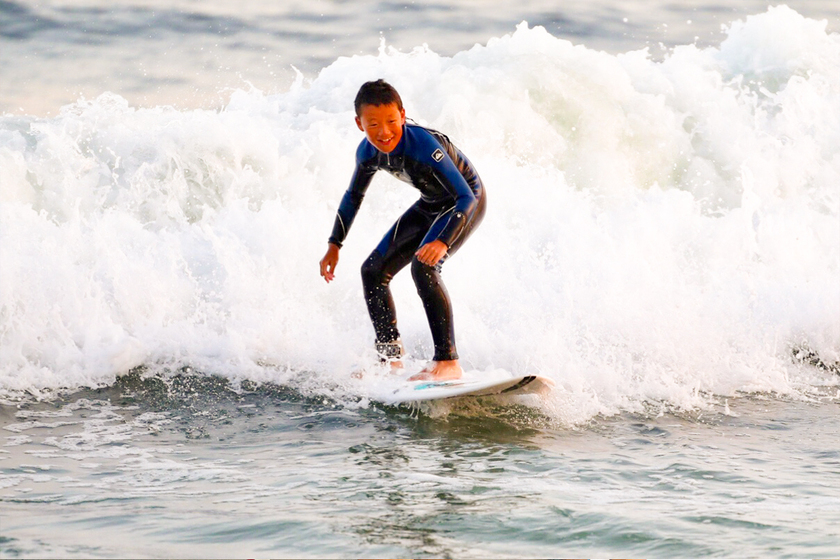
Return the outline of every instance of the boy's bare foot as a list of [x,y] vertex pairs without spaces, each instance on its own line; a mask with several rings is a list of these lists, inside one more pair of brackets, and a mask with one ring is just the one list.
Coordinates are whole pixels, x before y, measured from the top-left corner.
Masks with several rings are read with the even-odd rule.
[[[393,375],[397,375],[401,374],[404,368],[403,362],[399,360],[390,360],[387,364],[383,364],[382,363],[382,367],[386,367],[386,365],[389,367],[389,373]],[[358,370],[351,373],[351,377],[355,379],[360,379],[364,378],[365,374],[365,370]]]
[[408,378],[408,381],[430,380],[441,381],[458,379],[462,376],[463,371],[457,360],[448,360],[446,361],[434,361],[420,372]]
[[404,368],[403,362],[399,360],[391,360],[389,366],[390,364],[390,374],[400,374]]

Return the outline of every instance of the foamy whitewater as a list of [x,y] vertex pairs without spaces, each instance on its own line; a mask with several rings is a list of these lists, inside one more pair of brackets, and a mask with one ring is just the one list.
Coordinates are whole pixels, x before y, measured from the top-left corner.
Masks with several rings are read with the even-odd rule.
[[[488,188],[489,212],[480,230],[443,272],[455,306],[458,347],[466,368],[541,374],[558,383],[553,395],[539,407],[567,423],[639,409],[649,404],[677,409],[703,408],[744,392],[813,397],[838,393],[840,350],[840,36],[826,33],[826,25],[781,6],[733,23],[719,47],[679,46],[659,62],[644,49],[615,56],[578,46],[522,22],[513,33],[445,58],[424,47],[402,53],[383,45],[378,56],[340,57],[311,80],[300,77],[284,94],[236,91],[223,111],[134,108],[113,92],[66,106],[56,118],[0,117],[0,389],[5,400],[107,384],[140,366],[145,376],[185,369],[239,381],[270,382],[331,395],[349,403],[375,396],[375,384],[349,380],[351,370],[373,363],[372,330],[365,311],[358,268],[379,238],[417,193],[385,174],[377,175],[342,253],[336,282],[327,286],[317,273],[336,207],[352,173],[354,149],[362,138],[353,121],[352,98],[362,81],[383,77],[401,90],[409,118],[446,132],[475,163]],[[432,355],[428,326],[408,274],[393,281],[403,338],[412,357],[421,361]]]
[[[237,15],[223,2],[13,2],[0,3],[0,113],[0,146],[0,556],[38,558],[307,558],[836,558],[840,549],[840,37],[829,1],[799,2],[807,12],[780,6],[731,17],[713,0],[651,6],[605,0],[559,12],[548,1],[527,3],[544,26],[529,25],[511,3],[491,3],[492,17],[471,19],[472,2],[426,6],[364,2],[382,21],[357,13],[357,3],[306,3],[306,9],[253,1]],[[485,222],[442,270],[454,304],[458,349],[467,370],[543,374],[557,384],[549,396],[505,396],[399,407],[383,404],[393,378],[376,374],[373,333],[362,296],[360,264],[418,192],[384,173],[377,174],[340,256],[335,283],[325,284],[318,268],[361,139],[351,103],[361,82],[382,77],[399,88],[411,119],[447,133],[475,164],[488,188]],[[408,271],[392,282],[410,368],[420,368],[433,354],[428,324]],[[665,20],[683,45],[618,52],[626,42],[664,35]],[[268,79],[283,73],[276,88],[225,90],[238,70]],[[428,37],[431,46],[412,49],[384,38],[378,54],[358,49],[392,27],[397,38]],[[20,106],[49,108],[74,85],[100,89],[57,111],[29,114]],[[225,96],[222,108],[185,109],[191,89],[197,100]],[[323,68],[280,69],[275,52]],[[475,29],[495,29],[511,24],[464,51]],[[713,28],[715,17],[729,18],[722,40]],[[213,58],[234,60],[216,73]]]

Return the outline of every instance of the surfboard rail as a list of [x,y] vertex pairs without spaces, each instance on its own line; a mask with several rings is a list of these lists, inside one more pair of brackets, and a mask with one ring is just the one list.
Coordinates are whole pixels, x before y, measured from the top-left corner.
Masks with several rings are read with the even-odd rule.
[[545,394],[553,388],[554,382],[550,379],[542,376],[530,374],[526,375],[519,375],[501,370],[486,372],[465,372],[460,379],[438,381],[432,380],[406,381],[392,391],[386,400],[394,404],[464,397],[476,397],[503,394],[513,395],[518,394]]

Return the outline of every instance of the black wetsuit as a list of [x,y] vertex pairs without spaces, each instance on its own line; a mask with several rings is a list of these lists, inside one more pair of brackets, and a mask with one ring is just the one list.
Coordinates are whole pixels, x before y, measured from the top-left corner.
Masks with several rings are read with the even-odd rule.
[[[473,165],[442,133],[413,124],[405,124],[400,143],[388,154],[379,151],[366,139],[361,142],[356,154],[356,168],[350,185],[340,203],[330,241],[340,247],[350,228],[374,173],[381,169],[415,186],[422,195],[395,223],[362,266],[362,276],[366,301],[376,334],[378,348],[385,348],[399,341],[395,307],[388,284],[395,274],[411,262],[414,282],[425,307],[435,347],[434,361],[457,360],[451,302],[440,275],[441,264],[458,249],[481,221],[485,211],[486,199],[482,183]],[[420,247],[433,240],[440,240],[448,246],[447,254],[435,267],[427,266],[413,256]],[[391,357],[396,357],[393,352],[379,350]]]

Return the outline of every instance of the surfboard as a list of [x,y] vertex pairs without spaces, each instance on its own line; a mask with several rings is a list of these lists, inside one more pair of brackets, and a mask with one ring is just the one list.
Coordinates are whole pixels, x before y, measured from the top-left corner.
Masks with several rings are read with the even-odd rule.
[[460,379],[443,381],[424,380],[420,381],[405,381],[383,399],[392,404],[453,398],[458,397],[474,397],[504,394],[512,395],[527,394],[544,394],[551,390],[555,383],[551,379],[536,375],[520,375],[501,370],[494,371],[481,371],[465,372]]

